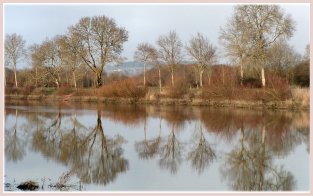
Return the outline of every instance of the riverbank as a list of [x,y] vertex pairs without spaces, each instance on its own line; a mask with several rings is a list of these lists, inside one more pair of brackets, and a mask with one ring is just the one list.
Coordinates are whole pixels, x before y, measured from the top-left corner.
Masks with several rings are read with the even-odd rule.
[[252,101],[230,100],[213,100],[197,98],[157,98],[153,97],[147,98],[111,98],[92,96],[69,96],[47,95],[5,95],[5,102],[7,103],[30,102],[34,101],[43,102],[87,102],[109,104],[141,104],[164,105],[182,105],[199,106],[222,107],[247,108],[251,109],[256,108],[274,109],[295,110],[309,110],[309,102],[304,102],[300,100],[271,101]]

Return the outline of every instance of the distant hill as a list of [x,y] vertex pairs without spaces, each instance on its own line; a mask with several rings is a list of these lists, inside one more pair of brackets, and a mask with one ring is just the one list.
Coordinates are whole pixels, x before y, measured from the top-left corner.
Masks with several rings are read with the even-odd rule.
[[[138,62],[134,61],[129,61],[125,62],[121,65],[111,64],[107,64],[109,65],[105,66],[105,70],[108,74],[115,73],[120,73],[125,75],[132,76],[137,75],[143,72],[143,63]],[[152,68],[154,66],[150,65],[147,65],[146,68],[148,70]]]
[[[134,61],[127,61],[122,64],[123,65],[109,64],[105,66],[105,70],[108,74],[115,73],[119,73],[130,76],[138,75],[142,73],[143,73],[143,63]],[[194,62],[190,61],[185,61],[181,63],[186,65],[190,64],[194,64]],[[154,67],[151,65],[146,65],[146,71]]]

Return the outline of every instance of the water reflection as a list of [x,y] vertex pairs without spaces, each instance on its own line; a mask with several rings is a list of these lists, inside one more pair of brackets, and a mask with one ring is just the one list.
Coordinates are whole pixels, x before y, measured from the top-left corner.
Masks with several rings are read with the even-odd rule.
[[199,124],[199,130],[200,134],[201,135],[197,134],[198,140],[195,138],[195,142],[196,142],[194,146],[191,150],[188,155],[188,160],[191,161],[191,165],[194,169],[198,171],[198,174],[201,174],[204,170],[206,168],[216,159],[216,155],[214,151],[209,143],[206,139],[204,135],[202,125],[200,121]]
[[22,160],[24,155],[25,155],[25,148],[24,148],[26,141],[24,140],[19,136],[18,135],[17,131],[18,115],[18,110],[15,110],[15,118],[14,123],[12,128],[5,129],[5,157],[10,161],[14,161],[14,162]]
[[48,126],[36,130],[33,135],[32,146],[34,150],[42,153],[47,158],[53,159],[70,167],[70,174],[76,174],[82,183],[88,184],[92,183],[97,184],[106,184],[114,180],[118,174],[127,171],[128,167],[128,161],[123,156],[123,150],[121,146],[125,141],[119,134],[112,138],[106,135],[102,125],[101,114],[100,110],[97,111],[96,125],[91,128],[87,128],[78,121],[75,113],[70,119],[72,126],[71,130],[61,129],[62,117],[60,107],[56,116]]
[[159,135],[155,138],[151,138],[149,141],[147,138],[147,123],[145,118],[144,125],[144,140],[139,142],[136,142],[135,144],[135,148],[137,152],[140,159],[150,159],[155,157],[159,152],[159,148],[161,141],[162,122],[162,118],[160,118],[159,133]]
[[161,168],[168,169],[172,174],[176,174],[178,170],[178,168],[181,163],[182,159],[182,155],[183,145],[176,136],[175,129],[175,124],[174,122],[171,126],[171,131],[167,137],[164,142],[162,142],[160,149],[160,157],[159,164]]
[[83,140],[81,147],[83,149],[87,152],[80,155],[82,158],[80,167],[75,167],[75,171],[77,172],[79,177],[83,183],[88,183],[106,184],[112,181],[116,178],[118,173],[125,172],[128,168],[128,162],[123,156],[123,150],[120,145],[124,143],[124,138],[119,135],[113,138],[108,137],[104,132],[102,125],[101,116],[101,112],[102,111],[98,110],[97,124],[96,125]]
[[241,190],[246,191],[251,190],[255,191],[272,190],[270,191],[282,190],[286,191],[294,189],[295,183],[293,175],[282,166],[275,165],[273,162],[274,152],[268,149],[265,140],[266,129],[264,124],[260,131],[248,130],[248,134],[245,134],[245,130],[240,130],[240,139],[239,146],[237,146],[230,152],[225,155],[225,162],[221,170],[222,175],[227,179],[234,190]]
[[[142,125],[140,137],[136,138],[131,145],[140,161],[153,161],[163,170],[168,172],[171,176],[177,176],[181,169],[185,161],[197,176],[203,175],[212,165],[219,164],[220,175],[227,183],[231,190],[253,191],[272,190],[297,190],[297,180],[293,172],[287,169],[284,164],[276,162],[278,158],[283,159],[289,156],[297,146],[304,143],[309,153],[309,112],[281,112],[223,109],[187,107],[121,106],[93,105],[58,105],[58,107],[26,107],[26,109],[17,109],[13,106],[6,108],[6,121],[10,122],[5,128],[5,157],[7,162],[16,162],[21,161],[27,156],[25,146],[29,145],[32,151],[40,153],[45,157],[67,167],[69,176],[75,176],[84,184],[93,184],[106,185],[117,180],[119,175],[125,175],[136,162],[130,163],[128,159],[133,154],[125,154],[124,144],[130,141],[129,133],[125,133],[121,130],[117,131],[112,135],[112,131],[103,123],[103,119],[137,129]],[[220,143],[228,144],[229,149],[223,147]],[[195,127],[194,133],[189,127]],[[86,122],[85,118],[94,119]],[[145,172],[159,172],[157,171],[141,171]],[[22,119],[22,124],[18,122]]]

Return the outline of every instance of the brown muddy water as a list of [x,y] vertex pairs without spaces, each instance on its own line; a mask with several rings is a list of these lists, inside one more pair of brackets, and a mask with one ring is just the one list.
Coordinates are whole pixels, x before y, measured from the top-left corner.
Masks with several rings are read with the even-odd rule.
[[38,191],[183,191],[309,191],[309,112],[269,111],[262,110],[218,109],[211,109],[207,107],[152,106],[84,104],[44,104],[33,104],[5,105],[4,158],[4,191],[21,191],[17,187],[20,183],[31,180],[39,185]]

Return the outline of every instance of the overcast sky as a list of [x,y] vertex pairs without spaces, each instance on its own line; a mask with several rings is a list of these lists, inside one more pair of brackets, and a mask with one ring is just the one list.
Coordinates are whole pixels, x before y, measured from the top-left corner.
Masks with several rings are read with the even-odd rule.
[[[23,36],[28,46],[35,43],[39,44],[47,38],[51,38],[56,35],[66,33],[68,27],[77,23],[79,19],[85,16],[91,16],[104,15],[115,19],[118,26],[125,27],[129,34],[129,39],[124,45],[124,50],[122,54],[128,60],[133,60],[133,55],[138,43],[143,42],[148,42],[154,44],[160,35],[165,34],[174,29],[183,41],[183,43],[187,43],[191,36],[199,32],[207,36],[212,43],[217,46],[222,55],[223,49],[218,39],[220,28],[224,26],[233,13],[234,4],[136,4],[40,4],[4,4],[4,34],[16,33]],[[286,14],[290,14],[296,23],[296,31],[289,42],[299,53],[303,54],[306,46],[309,42],[309,4],[280,4]]]

